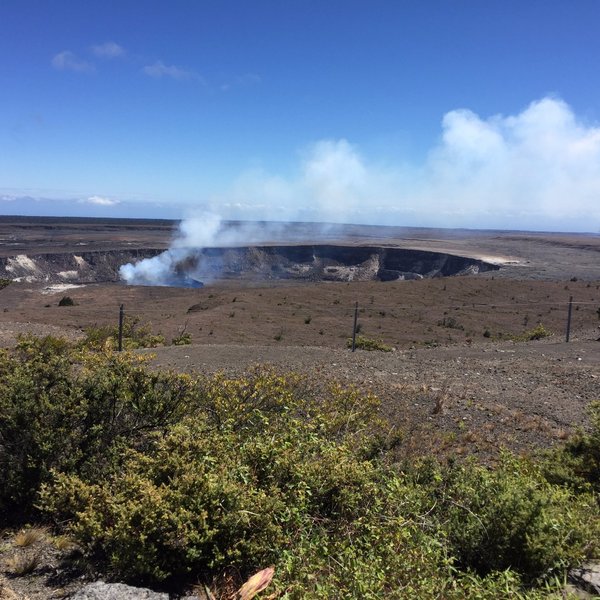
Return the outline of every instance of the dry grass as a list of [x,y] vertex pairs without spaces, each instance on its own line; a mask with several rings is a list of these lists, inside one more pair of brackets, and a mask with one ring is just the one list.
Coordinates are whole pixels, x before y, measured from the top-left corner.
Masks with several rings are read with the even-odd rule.
[[569,431],[563,428],[559,428],[552,431],[553,435],[558,439],[562,441],[564,441],[568,439],[570,435]]
[[32,545],[45,539],[48,533],[48,529],[44,527],[32,527],[27,529],[19,531],[13,538],[13,543],[19,547],[27,547]]
[[450,398],[450,394],[448,392],[445,386],[441,389],[431,389],[434,393],[433,398],[434,402],[434,406],[432,410],[432,415],[442,414],[446,407]]
[[67,551],[74,550],[77,546],[76,542],[67,536],[63,535],[53,537],[52,542],[56,549],[60,551]]
[[20,555],[15,555],[7,559],[6,564],[6,568],[9,573],[16,577],[23,577],[33,572],[38,566],[40,562],[40,558],[38,554],[18,554]]

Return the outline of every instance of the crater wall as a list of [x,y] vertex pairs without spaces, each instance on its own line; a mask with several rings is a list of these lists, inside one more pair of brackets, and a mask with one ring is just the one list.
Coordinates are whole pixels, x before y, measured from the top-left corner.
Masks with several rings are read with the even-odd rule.
[[[267,280],[354,281],[379,280],[385,281],[470,274],[499,269],[496,265],[468,257],[430,251],[378,246],[310,245],[265,245],[245,247],[190,249],[185,251],[182,258],[174,264],[173,283],[182,285],[221,279]],[[123,264],[132,263],[161,254],[164,250],[150,249],[102,251],[75,253],[21,254],[0,258],[0,277],[18,281],[60,283],[90,283],[119,281],[119,269]]]

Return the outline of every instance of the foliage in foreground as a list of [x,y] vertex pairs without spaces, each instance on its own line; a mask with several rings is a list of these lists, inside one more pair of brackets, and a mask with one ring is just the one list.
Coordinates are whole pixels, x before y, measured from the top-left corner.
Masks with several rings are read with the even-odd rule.
[[268,591],[282,598],[487,598],[544,597],[555,576],[560,578],[565,568],[596,552],[599,536],[598,496],[589,483],[598,473],[599,409],[595,411],[593,433],[581,437],[578,456],[568,449],[553,467],[505,455],[494,471],[474,464],[444,466],[428,461],[401,470],[386,463],[386,448],[399,441],[387,432],[375,397],[333,385],[327,393],[310,390],[299,377],[260,369],[234,381],[221,375],[195,380],[185,376],[149,372],[134,356],[73,351],[65,343],[50,339],[24,341],[15,353],[0,354],[0,477],[8,483],[0,492],[0,507],[5,516],[25,507],[30,517],[37,506],[74,536],[90,558],[116,576],[137,581],[161,581],[179,578],[217,582],[246,576],[272,564],[276,575]]
[[590,416],[590,427],[589,432],[580,431],[568,441],[564,447],[550,453],[548,459],[544,464],[545,476],[550,481],[573,489],[586,491],[591,489],[600,496],[600,401],[595,401],[589,405],[588,411]]
[[48,337],[40,340],[25,337],[14,352],[1,351],[0,356],[0,482],[0,519],[29,518],[35,514],[34,506],[40,486],[49,480],[51,471],[80,474],[90,480],[101,477],[117,465],[123,448],[143,447],[149,431],[162,430],[182,417],[192,387],[189,376],[147,372],[137,358],[113,353],[76,352],[64,341]]

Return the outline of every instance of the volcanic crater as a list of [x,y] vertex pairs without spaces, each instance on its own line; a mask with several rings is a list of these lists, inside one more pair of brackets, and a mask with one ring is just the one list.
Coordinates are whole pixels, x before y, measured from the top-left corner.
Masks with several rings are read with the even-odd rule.
[[[496,265],[481,260],[439,252],[372,246],[312,245],[277,246],[229,247],[225,248],[178,249],[176,258],[172,259],[172,271],[162,284],[186,287],[197,287],[207,280],[234,279],[265,280],[284,279],[318,281],[387,281],[470,274],[499,269]],[[136,264],[140,260],[157,256],[165,251],[151,250],[122,250],[68,253],[22,254],[0,258],[0,277],[29,282],[67,283],[95,283],[119,281],[119,267],[128,263]],[[151,279],[134,282],[152,284]]]

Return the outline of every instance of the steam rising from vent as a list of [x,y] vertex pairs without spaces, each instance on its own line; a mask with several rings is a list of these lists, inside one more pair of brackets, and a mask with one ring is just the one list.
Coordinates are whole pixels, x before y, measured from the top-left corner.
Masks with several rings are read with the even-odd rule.
[[[144,259],[135,264],[131,263],[121,266],[119,272],[121,279],[132,285],[173,286],[200,287],[209,276],[203,264],[203,258],[198,251],[204,248],[215,247],[232,247],[242,244],[254,244],[269,241],[289,240],[287,224],[263,224],[243,223],[225,224],[217,214],[205,212],[180,222],[177,234],[169,249],[155,257]],[[215,268],[213,260],[210,271],[214,274]]]

